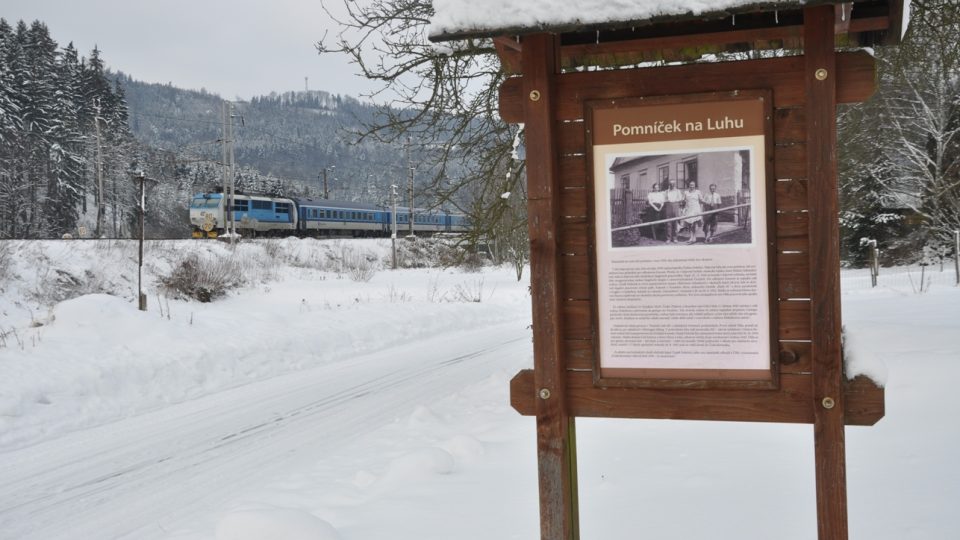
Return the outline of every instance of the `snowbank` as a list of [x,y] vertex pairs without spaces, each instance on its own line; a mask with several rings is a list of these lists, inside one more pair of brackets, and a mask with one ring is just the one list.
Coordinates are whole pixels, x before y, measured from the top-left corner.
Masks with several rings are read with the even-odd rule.
[[[510,270],[493,269],[482,273],[465,273],[458,270],[373,270],[368,281],[353,281],[342,260],[356,255],[381,268],[390,244],[381,241],[329,242],[293,240],[242,243],[234,255],[220,242],[160,242],[148,249],[145,281],[150,301],[149,312],[137,311],[135,250],[123,242],[33,242],[20,245],[16,278],[0,297],[0,307],[9,314],[0,323],[0,373],[0,449],[20,447],[69,431],[99,424],[259,380],[335,362],[457,330],[515,321],[522,326],[529,317],[529,302],[525,284],[518,283]],[[224,299],[207,304],[167,297],[156,280],[189,255],[238,258],[246,286],[234,290]]]

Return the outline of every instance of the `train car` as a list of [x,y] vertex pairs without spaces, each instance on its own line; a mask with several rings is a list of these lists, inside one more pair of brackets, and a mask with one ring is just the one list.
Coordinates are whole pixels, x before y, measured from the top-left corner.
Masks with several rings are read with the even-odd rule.
[[347,235],[359,237],[386,236],[389,232],[391,215],[386,209],[371,204],[337,201],[322,199],[295,199],[298,221],[298,232],[303,236],[340,236]]
[[[443,221],[445,221],[438,212],[421,209],[415,209],[413,219],[413,230],[415,234],[426,235],[443,230]],[[410,231],[410,215],[409,208],[398,207],[397,212],[397,220],[398,234],[403,234]]]
[[445,232],[461,233],[466,232],[470,229],[470,222],[468,217],[463,214],[459,214],[447,213],[445,216]]
[[[266,236],[296,234],[300,236],[333,236],[378,237],[391,235],[392,211],[384,207],[370,204],[322,199],[276,197],[239,193],[234,196],[232,212],[237,232],[246,236]],[[226,201],[223,193],[200,193],[193,196],[189,213],[194,238],[215,238],[225,233],[227,215],[225,211]],[[469,220],[466,216],[441,210],[415,209],[412,229],[416,235],[428,236],[438,233],[462,233],[470,229]],[[404,236],[410,229],[410,213],[408,208],[397,208],[397,233]]]
[[[414,230],[415,234],[430,235],[437,233],[459,233],[466,232],[469,228],[469,220],[464,214],[452,213],[442,210],[433,210],[417,209],[414,213]],[[397,215],[398,231],[402,233],[409,230],[409,208],[398,208]]]

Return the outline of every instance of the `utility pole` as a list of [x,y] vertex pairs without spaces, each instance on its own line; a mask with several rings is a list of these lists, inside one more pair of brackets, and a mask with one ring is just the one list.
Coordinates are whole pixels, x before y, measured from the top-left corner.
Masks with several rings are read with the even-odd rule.
[[391,187],[392,215],[391,242],[392,240],[392,269],[397,269],[398,265],[397,258],[397,249],[396,245],[397,233],[397,209],[398,187],[395,183]]
[[100,119],[100,105],[98,100],[96,104],[95,126],[95,130],[97,146],[97,157],[96,170],[98,186],[98,205],[96,227],[95,235],[99,238],[103,236],[104,232],[105,208],[105,202],[103,178],[102,151],[101,142]]
[[117,183],[115,175],[112,180],[113,202],[112,214],[113,222],[113,227],[112,229],[114,238],[120,238],[120,232],[118,229],[117,216],[118,204],[118,200]]
[[409,191],[409,209],[408,213],[409,237],[414,239],[414,223],[415,219],[414,208],[414,168],[412,164],[410,148],[411,140],[408,135],[406,142],[406,147],[407,161],[409,173],[408,189]]
[[145,230],[145,181],[148,180],[145,176],[143,172],[138,170],[131,173],[134,181],[138,181],[140,189],[139,210],[139,248],[138,271],[138,305],[140,311],[147,311],[147,295],[143,292],[142,283],[143,253]]
[[[228,167],[227,163],[228,157],[228,148],[227,150],[228,140],[227,124],[228,110],[227,104],[224,100],[221,105],[222,129],[222,134],[221,138],[222,146],[222,192],[225,197],[228,192]],[[225,220],[231,210],[225,206],[224,211]],[[223,226],[226,230],[226,222]]]
[[233,163],[234,159],[233,138],[233,104],[225,101],[222,104],[222,179],[224,200],[224,221],[223,228],[230,236],[230,241],[233,245],[236,231],[233,208],[234,204],[234,180],[235,176]]
[[[323,180],[323,199],[329,199],[328,180],[328,170],[325,166],[322,172]],[[335,168],[335,166],[331,166],[330,169]]]
[[233,104],[229,103],[228,113],[229,112],[228,122],[229,136],[229,158],[230,162],[229,179],[229,184],[230,188],[228,199],[229,209],[230,239],[230,243],[234,245],[236,238],[235,215],[234,209],[235,193],[235,156],[234,152],[235,146],[235,142],[233,130]]

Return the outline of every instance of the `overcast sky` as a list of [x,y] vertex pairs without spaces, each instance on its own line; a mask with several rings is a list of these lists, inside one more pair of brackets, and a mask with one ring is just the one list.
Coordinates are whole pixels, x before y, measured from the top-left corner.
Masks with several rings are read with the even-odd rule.
[[356,96],[372,88],[341,56],[317,55],[315,44],[333,24],[321,9],[320,0],[0,0],[0,16],[13,26],[20,18],[28,22],[39,19],[47,24],[54,40],[63,47],[72,40],[84,57],[97,44],[107,66],[147,82],[170,83],[181,88],[208,90],[229,99],[250,97],[275,91],[303,90],[305,77],[309,77],[309,89]]

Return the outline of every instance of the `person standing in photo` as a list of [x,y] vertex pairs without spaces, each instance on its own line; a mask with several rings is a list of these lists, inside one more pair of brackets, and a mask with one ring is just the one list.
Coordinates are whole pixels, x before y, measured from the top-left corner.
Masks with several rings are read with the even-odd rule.
[[[704,211],[718,210],[722,204],[721,196],[716,192],[717,184],[710,184],[709,189],[709,193],[705,195],[703,199],[704,207]],[[717,228],[717,213],[713,213],[705,216],[704,223],[704,234],[706,243],[710,243],[715,235]]]
[[690,181],[687,189],[683,194],[684,205],[683,216],[689,216],[682,220],[685,224],[685,227],[689,229],[690,233],[688,244],[694,244],[696,241],[697,228],[702,225],[702,215],[703,209],[702,205],[703,199],[703,195],[697,187],[696,182]]
[[[666,201],[664,192],[660,191],[660,187],[659,183],[653,183],[651,191],[647,194],[648,206],[648,222],[659,221],[661,218],[661,211]],[[657,240],[656,230],[659,226],[653,224],[650,228],[652,239]]]
[[[679,218],[681,213],[680,205],[684,198],[683,193],[677,189],[674,182],[670,181],[668,184],[668,188],[664,193],[665,203],[663,206],[663,219],[669,219]],[[678,221],[674,220],[666,223],[666,243],[677,243],[677,235]]]

